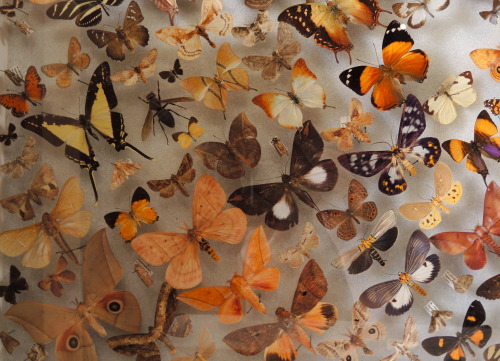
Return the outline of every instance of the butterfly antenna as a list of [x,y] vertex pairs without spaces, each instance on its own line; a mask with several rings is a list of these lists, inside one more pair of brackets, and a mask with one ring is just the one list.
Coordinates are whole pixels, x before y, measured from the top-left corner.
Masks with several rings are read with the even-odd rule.
[[256,181],[260,183],[261,182],[267,181],[280,178],[280,176],[276,176],[274,177],[269,178],[265,179],[261,179],[257,180]]
[[79,79],[78,78],[78,82],[79,82],[88,86],[89,86],[89,83],[87,83]]
[[381,64],[379,59],[378,56],[378,55],[375,44],[372,42],[372,44],[374,49],[375,55],[376,53],[377,63],[380,64]]
[[85,247],[86,247],[86,245],[82,245],[82,246],[75,248],[67,250],[65,250],[57,251],[56,254],[63,254],[61,255],[72,253],[74,251],[82,249]]
[[370,143],[374,145],[377,144],[385,144],[392,148],[392,145],[387,142],[381,141],[379,142]]
[[[28,13],[24,11],[20,8],[19,7],[15,7],[16,10],[22,13],[24,13],[24,14],[29,16],[29,13]],[[12,4],[6,4],[9,5],[14,5]]]
[[225,141],[220,139],[220,138],[215,135],[213,135],[213,137],[223,143],[225,143]]
[[378,66],[372,63],[367,62],[363,60],[356,58],[356,60],[362,63],[364,63],[374,67],[378,68]]

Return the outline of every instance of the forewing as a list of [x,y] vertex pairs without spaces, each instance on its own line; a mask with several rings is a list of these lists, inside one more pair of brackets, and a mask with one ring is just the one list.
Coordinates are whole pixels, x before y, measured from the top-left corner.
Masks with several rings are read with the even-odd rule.
[[387,167],[391,162],[392,156],[392,152],[388,151],[369,151],[367,152],[359,152],[343,154],[338,157],[339,163],[346,169],[355,174],[366,177],[370,177],[378,173]]
[[417,271],[417,269],[421,267],[425,260],[430,249],[430,244],[429,240],[425,234],[419,230],[415,230],[412,234],[408,243],[406,253],[405,272],[412,274]]
[[232,332],[225,336],[223,340],[227,345],[240,354],[247,356],[255,355],[259,353],[274,342],[279,336],[281,332],[278,323],[274,323],[270,324],[266,324],[253,326],[240,329]]
[[296,315],[300,315],[309,311],[323,298],[327,291],[327,286],[328,284],[323,272],[315,260],[311,259],[304,267],[299,278],[298,284],[294,294],[294,297],[292,303],[291,312]]
[[388,281],[374,285],[366,290],[360,295],[359,300],[365,305],[370,308],[379,308],[391,301],[401,288],[402,284],[397,280]]
[[238,157],[249,166],[253,168],[258,164],[261,154],[261,148],[259,143],[256,138],[257,136],[257,129],[249,120],[244,112],[242,112],[234,119],[231,125],[229,135],[229,141]]

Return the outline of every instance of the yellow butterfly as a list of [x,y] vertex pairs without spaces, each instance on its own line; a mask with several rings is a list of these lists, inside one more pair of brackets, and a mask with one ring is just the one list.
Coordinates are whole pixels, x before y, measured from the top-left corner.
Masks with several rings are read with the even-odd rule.
[[182,132],[174,133],[172,136],[175,141],[180,144],[181,148],[185,149],[191,146],[193,140],[202,136],[204,131],[204,128],[198,124],[198,120],[194,117],[191,117],[188,124],[188,132]]

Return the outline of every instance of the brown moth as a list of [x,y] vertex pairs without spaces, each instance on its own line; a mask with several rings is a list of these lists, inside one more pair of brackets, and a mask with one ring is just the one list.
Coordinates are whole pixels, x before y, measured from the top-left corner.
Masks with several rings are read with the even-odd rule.
[[428,331],[429,333],[433,333],[439,330],[441,325],[446,327],[446,322],[444,321],[451,319],[453,315],[453,311],[448,311],[432,310],[432,313],[429,327]]
[[4,331],[0,331],[0,339],[7,352],[10,354],[12,354],[14,350],[14,348],[19,346],[20,342],[13,337],[8,333]]
[[273,0],[245,0],[245,5],[250,8],[258,10],[265,10],[267,9],[273,4]]
[[311,222],[306,222],[299,243],[295,246],[278,255],[278,260],[283,263],[288,263],[290,267],[295,268],[301,266],[304,262],[304,257],[311,258],[311,250],[316,249],[320,241],[319,236],[315,233],[315,229]]
[[258,12],[256,19],[249,26],[243,27],[233,27],[231,31],[233,36],[238,39],[242,40],[243,45],[250,47],[254,46],[258,41],[264,41],[266,37],[266,33],[271,32],[274,27],[274,22],[270,18],[268,10],[262,10]]
[[145,285],[149,288],[154,282],[152,275],[153,272],[150,269],[142,260],[139,259],[134,262],[134,271]]
[[192,168],[193,164],[192,156],[188,153],[186,153],[178,169],[176,174],[172,174],[170,178],[161,180],[151,180],[147,182],[148,186],[152,191],[159,192],[161,197],[168,198],[172,197],[177,189],[181,192],[184,196],[189,197],[189,192],[185,186],[185,184],[189,184],[192,183],[196,176],[196,171]]
[[473,281],[473,275],[464,275],[457,277],[453,282],[453,286],[455,291],[461,294],[466,293]]
[[27,354],[27,360],[32,361],[41,361],[45,360],[49,353],[45,350],[44,346],[38,343],[34,343],[36,344],[33,344],[30,350]]
[[182,356],[173,358],[171,361],[206,361],[214,355],[216,351],[216,347],[215,342],[211,342],[211,334],[207,328],[202,328],[199,334],[198,343],[195,354],[190,356]]
[[130,160],[124,161],[117,161],[112,163],[114,167],[111,181],[110,185],[112,190],[116,189],[126,181],[130,176],[134,174],[141,169],[141,165]]
[[61,282],[65,282],[68,283],[73,282],[76,278],[76,274],[71,271],[66,269],[68,265],[67,261],[62,254],[58,260],[56,266],[55,272],[53,274],[49,274],[48,277],[42,280],[38,284],[39,288],[45,291],[51,291],[55,297],[61,297],[64,288]]
[[136,84],[140,79],[143,83],[147,83],[148,79],[147,78],[151,77],[156,69],[157,48],[150,50],[143,58],[140,63],[136,66],[132,66],[132,69],[129,70],[119,71],[111,75],[110,78],[113,81],[118,82],[122,82],[126,86],[131,86]]
[[500,274],[497,274],[497,275],[490,278],[482,283],[477,290],[476,293],[477,296],[483,297],[489,300],[495,300],[500,298]]
[[29,137],[22,150],[22,154],[15,159],[9,162],[0,165],[0,172],[6,174],[10,174],[12,178],[16,179],[21,177],[24,173],[24,169],[31,170],[32,165],[38,161],[39,157],[39,153],[34,150],[36,143],[35,139],[33,137]]

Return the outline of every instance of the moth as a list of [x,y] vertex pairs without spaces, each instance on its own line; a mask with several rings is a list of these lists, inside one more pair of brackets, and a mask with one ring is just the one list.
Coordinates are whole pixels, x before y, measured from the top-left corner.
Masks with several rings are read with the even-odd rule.
[[177,52],[178,57],[184,60],[193,60],[199,57],[202,52],[202,45],[201,38],[203,38],[209,43],[212,48],[216,48],[216,44],[210,39],[208,32],[221,36],[225,36],[231,30],[233,22],[233,15],[229,13],[220,14],[222,10],[222,0],[203,0],[201,7],[201,19],[199,24],[193,27],[170,26],[160,29],[155,33],[156,37],[168,44],[174,46],[180,45]]
[[20,342],[8,333],[4,331],[0,331],[0,339],[7,352],[7,353],[11,354],[14,352],[14,348],[19,346]]
[[423,229],[432,229],[441,223],[442,217],[440,211],[449,214],[450,212],[445,204],[453,205],[459,202],[463,193],[462,184],[458,181],[453,182],[453,175],[451,170],[444,162],[438,162],[435,167],[434,174],[434,180],[435,196],[428,202],[413,202],[403,204],[399,209],[400,214],[407,219],[415,221],[420,219],[419,226]]
[[12,115],[16,117],[23,117],[29,112],[29,104],[36,106],[46,96],[46,89],[45,85],[40,83],[41,81],[36,69],[34,66],[30,66],[28,69],[24,79],[24,90],[18,94],[0,94],[0,104],[9,110],[11,110]]
[[0,286],[0,297],[4,298],[5,301],[12,304],[17,304],[16,298],[16,294],[20,294],[21,292],[29,289],[28,283],[25,278],[21,277],[20,271],[14,265],[10,265],[10,270],[9,285],[5,286]]
[[179,59],[175,59],[174,66],[171,70],[167,71],[163,71],[159,72],[159,76],[163,79],[167,80],[169,83],[173,83],[177,80],[175,79],[180,79],[179,75],[183,75],[183,70],[180,64],[180,63]]
[[495,300],[500,298],[500,273],[483,282],[478,288],[475,294],[480,297],[483,297],[489,300]]
[[327,281],[321,269],[314,259],[310,259],[301,272],[292,303],[291,311],[286,311],[282,306],[276,309],[277,322],[247,327],[229,333],[222,339],[226,344],[238,353],[247,356],[253,356],[265,349],[264,357],[266,361],[276,360],[293,361],[297,355],[297,351],[292,339],[294,339],[314,354],[316,353],[307,334],[305,329],[321,334],[335,324],[338,317],[337,308],[330,303],[320,302],[327,292]]
[[315,233],[315,229],[312,223],[306,222],[299,241],[294,247],[287,250],[278,255],[277,259],[283,263],[287,263],[290,267],[295,268],[301,266],[304,262],[304,256],[311,259],[311,251],[317,248],[320,240],[319,236]]
[[179,11],[178,5],[177,4],[177,0],[153,0],[156,7],[161,10],[168,14],[170,22],[170,25],[174,26],[174,20]]
[[348,208],[345,212],[337,209],[324,210],[317,213],[316,217],[325,228],[329,229],[333,229],[337,227],[337,237],[343,240],[348,241],[355,237],[357,233],[355,223],[360,224],[359,218],[371,222],[376,218],[378,211],[375,202],[362,202],[368,197],[368,193],[366,189],[361,183],[354,179],[351,179],[348,190]]
[[87,233],[90,227],[91,219],[91,212],[81,209],[86,198],[77,177],[70,177],[63,186],[56,204],[51,213],[44,213],[40,222],[31,225],[23,228],[6,231],[0,233],[0,252],[10,257],[16,257],[24,253],[24,255],[21,263],[23,267],[38,268],[42,268],[46,266],[51,262],[52,254],[52,248],[50,240],[53,239],[56,243],[75,264],[80,264],[78,260],[62,235],[65,234],[78,238],[83,238]]
[[381,12],[389,12],[380,8],[377,0],[367,2],[362,0],[338,0],[334,1],[329,1],[325,4],[315,3],[301,4],[292,6],[284,10],[278,17],[278,21],[290,24],[295,27],[302,36],[309,38],[314,35],[314,39],[317,45],[328,49],[334,52],[338,64],[337,52],[347,51],[351,63],[350,51],[354,48],[347,30],[347,22],[349,21],[355,24],[364,25],[371,29],[379,25],[383,26],[378,19]]
[[496,345],[492,345],[485,350],[483,354],[484,359],[487,361],[496,361],[500,360],[500,344],[494,344]]
[[471,275],[461,275],[463,276],[456,277],[453,282],[453,287],[456,292],[461,294],[466,293],[473,281],[473,276]]
[[260,41],[264,41],[267,33],[271,32],[274,27],[274,22],[270,18],[269,12],[266,10],[259,11],[255,20],[249,26],[243,27],[234,27],[231,29],[232,35],[236,38],[241,40],[244,46],[251,47],[255,45]]
[[455,336],[440,336],[428,338],[422,341],[422,346],[430,355],[439,356],[446,353],[444,360],[450,360],[464,361],[466,360],[464,348],[468,350],[472,357],[476,357],[475,353],[469,345],[468,341],[481,348],[485,346],[491,337],[492,330],[490,326],[483,324],[486,318],[485,310],[480,302],[476,300],[471,303],[468,309],[463,322],[462,332],[457,332]]
[[229,286],[205,287],[192,289],[179,294],[178,299],[196,309],[202,311],[209,311],[219,306],[218,318],[221,323],[227,324],[241,322],[244,313],[243,306],[244,299],[251,304],[252,308],[262,313],[267,313],[266,309],[259,297],[255,294],[254,290],[271,291],[278,289],[280,278],[280,271],[275,267],[265,267],[271,259],[271,249],[263,228],[259,226],[254,231],[248,242],[243,263],[243,270],[242,275],[235,273],[229,282]]
[[326,106],[326,94],[322,87],[316,83],[317,77],[307,66],[306,62],[303,58],[299,58],[295,63],[292,69],[291,78],[291,85],[292,91],[285,94],[279,93],[264,93],[257,96],[252,99],[253,103],[262,108],[268,117],[273,119],[278,117],[278,123],[282,126],[289,129],[296,129],[303,126],[303,119],[302,108],[320,108],[324,109]]
[[46,12],[47,16],[52,19],[70,20],[75,19],[76,26],[83,27],[91,27],[99,24],[102,19],[102,14],[103,10],[109,17],[108,6],[119,6],[124,0],[87,0],[83,1],[79,0],[66,0],[64,1],[60,1],[48,8]]
[[181,147],[183,149],[189,148],[194,140],[196,142],[196,138],[200,138],[204,132],[204,128],[200,125],[196,117],[190,117],[188,124],[188,132],[177,132],[172,135],[173,140],[178,143]]
[[150,199],[149,194],[141,187],[137,187],[132,197],[131,204],[131,212],[112,212],[104,215],[104,220],[110,228],[120,227],[120,235],[122,239],[128,242],[132,240],[136,235],[141,223],[150,224],[155,223],[159,218],[156,211],[153,207],[149,207]]
[[66,269],[68,265],[67,261],[62,254],[58,259],[56,266],[55,272],[49,275],[44,279],[38,282],[38,287],[45,291],[51,291],[53,295],[57,297],[61,297],[63,292],[64,288],[61,282],[69,283],[74,281],[76,278],[76,274],[71,271]]
[[33,219],[36,216],[31,202],[42,205],[42,198],[45,198],[49,200],[54,200],[59,190],[52,167],[44,163],[35,176],[30,188],[24,193],[16,194],[0,200],[1,206],[12,214],[16,214],[21,220],[25,221]]
[[440,262],[439,258],[436,254],[428,255],[430,248],[429,240],[421,230],[417,230],[412,233],[407,246],[406,256],[405,271],[399,273],[399,279],[376,284],[363,292],[360,296],[359,300],[365,305],[370,308],[379,308],[386,304],[385,310],[386,314],[393,316],[397,316],[401,315],[409,310],[413,303],[413,297],[411,289],[423,296],[427,296],[427,292],[415,282],[428,283],[435,279],[439,272],[440,268]]
[[398,359],[402,356],[406,357],[413,361],[421,361],[418,357],[413,354],[411,350],[419,345],[418,336],[418,332],[415,317],[411,314],[406,321],[404,331],[402,342],[394,341],[391,346],[395,349],[395,353],[386,357],[382,361],[394,361]]
[[11,144],[17,140],[18,136],[16,132],[16,127],[13,123],[9,123],[8,128],[8,133],[6,134],[0,134],[0,143],[2,143],[6,146],[10,146]]
[[24,170],[31,170],[32,166],[38,161],[40,154],[34,150],[36,143],[35,139],[33,137],[29,137],[25,144],[22,151],[21,155],[17,157],[13,160],[0,165],[0,172],[5,174],[9,174],[12,178],[16,179],[22,177],[24,174]]
[[492,5],[492,10],[490,11],[483,11],[479,12],[479,14],[483,19],[488,21],[492,24],[496,25],[500,16],[500,0],[493,0]]
[[131,245],[134,250],[143,260],[152,265],[160,265],[170,261],[165,274],[165,279],[173,288],[184,289],[191,288],[199,284],[202,279],[202,272],[198,249],[206,252],[214,261],[218,261],[220,258],[210,245],[208,239],[234,244],[241,242],[247,230],[247,222],[245,214],[239,208],[223,209],[227,199],[222,187],[211,175],[205,174],[198,178],[193,196],[192,215],[192,227],[186,225],[182,228],[187,233],[161,232],[145,233],[132,240]]
[[123,277],[123,271],[118,261],[113,254],[106,235],[105,229],[101,229],[89,239],[84,250],[83,269],[83,286],[84,294],[83,301],[78,303],[76,309],[71,309],[59,306],[38,302],[29,301],[20,303],[9,309],[5,314],[5,318],[22,326],[33,338],[38,343],[47,344],[56,338],[56,358],[61,361],[82,360],[97,361],[97,355],[93,341],[87,329],[89,326],[102,337],[106,336],[106,331],[99,320],[129,332],[138,332],[141,324],[141,314],[138,302],[131,292],[114,289]]
[[35,31],[28,23],[23,20],[18,20],[14,21],[8,18],[6,18],[10,21],[15,25],[17,29],[27,37],[30,37]]
[[205,142],[195,147],[194,150],[204,165],[208,168],[212,170],[216,169],[219,174],[228,179],[237,179],[243,177],[245,173],[245,164],[253,169],[259,163],[261,156],[261,147],[257,139],[257,128],[250,122],[244,111],[233,119],[229,131],[229,138],[225,143],[217,142]]
[[489,99],[484,101],[484,105],[487,109],[488,107],[492,113],[498,117],[499,115],[500,117],[500,99]]
[[72,81],[72,74],[74,73],[79,77],[79,71],[87,69],[90,63],[90,56],[85,53],[81,53],[81,45],[76,37],[71,37],[68,49],[68,58],[67,63],[54,63],[42,66],[41,71],[47,76],[52,77],[56,77],[56,84],[61,88],[66,88],[70,86]]
[[130,160],[124,161],[116,161],[111,164],[114,166],[110,185],[112,190],[116,189],[124,183],[129,177],[137,172],[141,169],[141,165]]
[[142,59],[138,66],[133,66],[131,70],[118,71],[110,76],[111,81],[120,82],[127,86],[135,85],[140,79],[143,83],[147,83],[148,78],[152,76],[156,68],[157,49],[151,49]]
[[314,191],[325,192],[332,190],[337,182],[338,172],[336,165],[331,159],[320,160],[323,153],[324,144],[319,134],[310,121],[306,121],[301,129],[297,130],[294,139],[289,174],[283,174],[279,182],[246,186],[236,190],[229,196],[228,203],[240,208],[244,212],[249,215],[258,215],[266,213],[265,222],[270,228],[284,231],[296,225],[299,221],[298,208],[293,194],[310,207],[319,210],[313,199],[303,187]]
[[[163,282],[157,301],[154,323],[154,327],[150,327],[148,333],[143,333],[123,335],[110,337],[107,341],[107,345],[115,352],[128,356],[137,355],[136,361],[150,361],[161,360],[160,350],[156,341],[160,341],[167,346],[172,354],[176,354],[176,350],[168,336],[183,337],[187,336],[192,330],[191,320],[188,315],[176,313],[178,303],[177,298],[177,291],[170,286],[167,282]],[[181,322],[183,327],[174,327],[174,322]]]
[[98,195],[93,173],[99,166],[88,138],[88,134],[97,140],[99,133],[108,143],[113,145],[116,151],[120,151],[126,148],[130,148],[147,159],[152,159],[125,140],[128,134],[125,132],[123,114],[111,110],[117,106],[118,102],[110,77],[110,68],[108,62],[103,62],[94,71],[88,87],[85,105],[85,112],[76,119],[63,116],[44,113],[26,118],[21,122],[21,126],[37,134],[56,147],[65,144],[65,154],[67,158],[80,165],[80,169],[87,168],[97,203]]
[[351,248],[338,256],[331,263],[336,269],[343,269],[347,268],[349,274],[359,274],[369,269],[373,263],[373,260],[377,261],[381,266],[385,266],[385,262],[377,251],[386,251],[391,248],[397,239],[398,235],[398,229],[396,226],[396,217],[393,210],[388,210],[382,217],[370,233],[368,237],[361,240],[359,245]]
[[446,327],[446,320],[452,319],[451,318],[454,312],[450,311],[446,311],[434,310],[432,312],[429,328],[428,331],[429,333],[433,333],[439,330],[441,325]]
[[410,80],[422,83],[426,78],[429,65],[429,59],[425,52],[419,49],[411,50],[414,42],[409,33],[405,29],[407,28],[394,19],[389,25],[385,33],[382,46],[382,55],[384,64],[378,67],[368,66],[357,66],[344,71],[339,76],[341,81],[358,95],[364,95],[373,87],[371,98],[372,105],[377,109],[386,111],[402,105],[405,102],[401,85]]
[[442,84],[436,95],[427,100],[423,105],[425,112],[442,124],[448,124],[452,122],[456,119],[457,115],[455,104],[459,105],[463,107],[468,107],[474,103],[477,97],[476,90],[472,88],[473,80],[472,75],[470,71],[464,71],[456,77],[452,75],[448,76]]
[[494,49],[482,48],[474,50],[470,53],[470,57],[478,68],[483,69],[489,69],[491,77],[497,82],[500,82],[500,49]]
[[474,128],[474,139],[468,143],[463,141],[454,139],[443,142],[442,147],[452,158],[456,162],[460,162],[467,156],[466,168],[471,171],[481,175],[486,186],[486,178],[489,172],[485,162],[482,156],[499,161],[500,159],[500,136],[494,136],[498,133],[498,129],[485,109],[477,117]]
[[283,68],[289,70],[293,69],[290,63],[300,52],[301,48],[300,43],[294,39],[290,26],[286,23],[280,22],[278,26],[277,41],[277,47],[270,56],[253,55],[243,57],[242,60],[243,64],[253,71],[261,71],[261,76],[264,80],[268,80],[275,82],[279,77]]
[[28,354],[27,355],[27,359],[30,361],[41,361],[45,360],[49,353],[45,350],[44,346],[38,343],[34,343],[36,344],[33,344]]
[[500,236],[500,213],[499,209],[500,197],[500,188],[493,180],[488,186],[485,195],[484,201],[483,222],[474,227],[474,232],[445,232],[436,234],[429,238],[432,244],[442,252],[453,255],[463,253],[463,258],[466,266],[473,270],[477,270],[481,269],[487,264],[486,251],[486,245],[491,252],[500,257],[500,246],[493,240],[492,235]]
[[250,8],[258,10],[265,10],[269,8],[272,5],[273,1],[274,0],[245,0],[245,5]]
[[396,15],[402,18],[408,18],[407,25],[414,29],[417,29],[421,27],[425,24],[427,19],[427,15],[433,18],[435,17],[430,10],[439,12],[444,10],[450,5],[450,0],[417,0],[417,2],[399,2],[392,5],[392,9]]
[[370,312],[368,308],[359,301],[353,305],[352,316],[352,325],[353,333],[349,329],[348,339],[341,339],[324,341],[319,343],[316,347],[317,351],[323,356],[332,359],[338,358],[341,360],[358,360],[358,354],[357,347],[361,348],[365,354],[374,354],[365,344],[363,340],[381,340],[385,338],[386,334],[386,328],[382,321],[367,325],[366,323],[370,317]]
[[215,342],[211,342],[211,334],[207,328],[201,328],[198,339],[198,343],[195,354],[190,356],[183,356],[172,358],[172,361],[195,361],[202,360],[206,361],[214,355],[216,351],[216,346]]
[[419,138],[426,128],[425,115],[422,106],[419,101],[414,95],[410,94],[406,99],[401,118],[397,143],[386,151],[368,151],[343,154],[338,157],[339,163],[352,173],[365,177],[371,177],[381,172],[378,184],[379,190],[383,193],[389,195],[396,195],[405,191],[407,186],[404,174],[405,169],[412,175],[416,174],[416,169],[410,159],[414,159],[428,167],[432,167],[439,161],[441,150],[439,140],[433,137]]
[[373,124],[374,118],[373,114],[369,112],[364,112],[361,102],[355,98],[350,99],[350,115],[347,122],[340,128],[332,128],[324,130],[320,134],[323,139],[328,142],[337,142],[337,148],[342,151],[350,150],[353,146],[353,137],[361,142],[370,143],[372,138],[360,127],[365,127]]
[[15,17],[16,15],[16,11],[22,12],[26,14],[22,9],[24,5],[24,1],[22,0],[12,0],[12,2],[13,3],[0,6],[0,14],[4,15],[7,17]]
[[270,144],[274,147],[280,157],[287,155],[288,157],[289,153],[288,150],[281,140],[277,137],[275,136],[270,140]]
[[150,287],[154,282],[153,278],[152,277],[153,272],[151,270],[142,260],[138,259],[134,262],[134,273],[136,273],[143,283],[148,287]]
[[189,184],[193,182],[196,176],[196,172],[193,166],[193,161],[192,157],[188,152],[184,156],[176,174],[171,174],[170,178],[159,180],[151,180],[147,182],[148,187],[155,192],[159,192],[160,196],[164,198],[169,198],[174,195],[176,190],[179,190],[184,196],[189,197],[189,192],[185,186],[185,184]]
[[16,65],[6,70],[0,70],[1,71],[5,73],[5,74],[12,83],[17,86],[21,86],[21,85],[24,81],[24,79],[18,66]]

